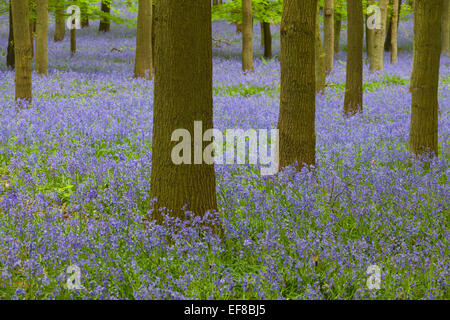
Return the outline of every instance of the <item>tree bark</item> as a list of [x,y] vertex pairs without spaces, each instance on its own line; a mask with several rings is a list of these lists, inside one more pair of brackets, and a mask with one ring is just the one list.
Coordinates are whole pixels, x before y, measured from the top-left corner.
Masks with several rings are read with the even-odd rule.
[[37,0],[37,5],[36,9],[37,13],[36,22],[36,51],[35,64],[36,72],[41,75],[47,75],[48,71],[48,59],[47,55],[48,45],[48,0]]
[[[211,5],[210,1],[174,0],[158,1],[156,7],[155,74],[151,183],[150,194],[151,198],[157,198],[156,208],[166,208],[172,211],[171,215],[183,219],[185,218],[183,207],[201,217],[207,210],[217,210],[215,175],[214,164],[174,164],[171,158],[172,148],[179,143],[170,140],[175,129],[186,129],[194,138],[194,121],[202,121],[202,132],[213,127],[212,70],[212,48]],[[190,154],[200,147],[204,147],[211,142],[194,142]],[[152,214],[158,223],[162,222],[162,215],[156,209]]]
[[13,19],[11,7],[11,1],[13,0],[10,0],[9,11],[9,35],[8,39],[7,56],[6,63],[7,67],[14,69],[15,67],[14,43],[14,36]]
[[399,9],[399,0],[393,0],[392,4],[393,10],[392,14],[391,33],[391,43],[390,47],[391,51],[391,64],[396,64],[398,61],[398,31]]
[[71,56],[75,55],[76,51],[76,29],[74,28],[73,27],[70,31],[70,44]]
[[138,20],[136,42],[136,51],[134,76],[137,78],[145,78],[151,79],[153,70],[152,63],[152,0],[139,0],[138,16]]
[[334,61],[334,0],[325,0],[324,15],[324,41],[325,61],[326,73],[330,73],[333,69]]
[[21,105],[23,104],[31,103],[32,99],[31,67],[31,44],[29,36],[29,15],[28,0],[13,0],[12,4],[13,26],[14,30],[15,70],[15,98]]
[[348,12],[348,44],[346,78],[346,88],[344,102],[344,113],[347,118],[358,112],[362,111],[363,103],[363,93],[362,89],[363,85],[363,46],[364,24],[362,2],[359,0],[348,0],[347,10]]
[[270,23],[266,22],[263,22],[264,38],[264,57],[267,58],[271,58],[272,56],[272,37]]
[[373,45],[374,43],[371,54],[372,58],[370,61],[370,71],[382,71],[383,68],[384,45],[386,30],[387,4],[388,0],[379,0],[379,6],[381,13],[381,28],[376,28],[374,32]]
[[[110,21],[109,17],[105,16],[106,17],[102,17],[99,26],[99,32],[109,32],[110,30]],[[103,0],[101,3],[101,10],[104,14],[108,15],[110,14],[111,6],[110,8],[111,5],[109,0]]]
[[[385,44],[384,46],[386,52],[391,50],[392,38],[392,19],[387,19],[387,30]],[[396,1],[397,5],[397,11],[399,15],[401,8],[402,0],[393,0],[390,2]],[[397,22],[396,27],[398,31],[399,21],[399,17],[397,17]],[[394,5],[393,8],[394,10]]]
[[335,12],[334,23],[334,51],[335,53],[339,53],[340,49],[340,37],[342,26],[342,15]]
[[315,50],[318,0],[284,0],[281,28],[281,78],[280,111],[278,123],[279,135],[279,169],[296,163],[296,168],[300,170],[304,164],[311,165],[315,164],[315,150],[316,146],[315,125]]
[[242,0],[242,14],[243,18],[242,23],[242,67],[243,71],[253,71],[253,25],[252,4],[252,0]]
[[414,41],[413,68],[411,76],[411,94],[412,92],[410,134],[409,139],[411,152],[417,155],[432,153],[438,156],[438,89],[441,47],[441,30],[442,0],[414,0]]
[[324,92],[323,91],[325,87],[326,77],[325,54],[321,39],[321,36],[319,22],[319,15],[320,9],[319,5],[317,5],[315,22],[316,20],[315,31],[315,46],[314,44],[315,52],[315,79],[316,93]]
[[54,42],[58,42],[63,40],[65,36],[65,26],[64,13],[64,9],[65,5],[64,4],[64,0],[57,0],[55,10],[55,25]]

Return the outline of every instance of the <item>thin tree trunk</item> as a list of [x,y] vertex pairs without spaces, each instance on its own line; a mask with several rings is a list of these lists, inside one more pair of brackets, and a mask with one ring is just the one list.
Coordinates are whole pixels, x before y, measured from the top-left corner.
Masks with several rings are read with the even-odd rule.
[[[110,30],[110,21],[109,17],[105,16],[106,17],[102,17],[99,26],[99,31],[102,32],[109,32]],[[101,2],[101,10],[104,14],[109,15],[110,13],[111,7],[110,1],[106,0],[105,0]]]
[[[175,165],[171,158],[172,149],[179,143],[172,141],[172,134],[177,129],[186,129],[194,138],[194,121],[202,121],[202,132],[213,127],[212,68],[212,48],[211,5],[210,1],[174,0],[166,0],[157,2],[156,9],[155,72],[154,107],[153,116],[152,161],[150,196],[157,199],[156,208],[166,208],[173,211],[170,215],[182,219],[186,218],[182,207],[200,217],[209,210],[217,210],[215,175],[214,165],[203,162],[199,164],[183,164]],[[197,150],[211,143],[195,141],[189,151],[195,155]],[[159,210],[153,210],[153,216],[159,224],[164,220]]]
[[[391,51],[392,39],[392,20],[393,16],[389,19],[387,19],[388,23],[387,26],[387,30],[385,43],[384,48],[385,46],[385,51]],[[399,15],[401,9],[402,0],[393,0],[391,2],[393,7],[392,8],[394,11],[393,1],[395,1],[397,4],[397,11]],[[399,21],[399,16],[397,18],[397,22],[396,27],[398,31]]]
[[412,95],[411,108],[411,117],[410,134],[409,139],[411,152],[417,155],[433,152],[437,157],[438,153],[438,91],[441,45],[441,32],[442,0],[414,0],[414,39],[413,70],[411,76],[411,91]]
[[363,93],[362,89],[363,85],[363,49],[364,21],[362,4],[360,0],[348,0],[347,10],[348,12],[348,46],[347,59],[346,82],[346,88],[344,102],[344,113],[347,118],[358,112],[362,111],[363,103]]
[[325,55],[324,49],[322,44],[321,37],[319,22],[319,15],[320,9],[318,4],[317,6],[316,15],[315,22],[316,20],[315,31],[315,46],[314,44],[315,52],[315,79],[316,93],[324,92],[323,91],[325,87],[326,78]]
[[29,36],[29,15],[28,0],[12,0],[12,6],[13,24],[15,39],[14,37],[15,63],[15,99],[26,103],[31,103],[32,99],[31,65],[31,44]]
[[242,68],[244,72],[253,70],[253,40],[252,42],[253,34],[253,25],[252,4],[252,0],[242,0],[242,14],[243,18],[242,25],[242,42],[243,40],[242,49]]
[[317,0],[284,0],[281,28],[281,78],[280,111],[278,123],[279,135],[279,169],[297,163],[297,169],[301,169],[304,164],[311,165],[315,164],[315,150],[316,146],[315,125],[315,49],[318,4]]
[[383,71],[384,42],[386,31],[386,26],[387,4],[388,0],[379,0],[379,6],[381,13],[381,28],[377,28],[375,29],[373,42],[374,44],[373,48],[373,52],[371,52],[373,58],[370,62],[370,71]]
[[75,55],[76,51],[76,28],[72,28],[70,31],[70,44],[71,56]]
[[399,5],[399,0],[393,0],[392,6],[393,8],[392,16],[391,33],[391,64],[396,64],[398,61],[398,30],[399,8],[398,3]]
[[41,75],[47,75],[48,71],[48,60],[47,56],[48,44],[48,0],[37,0],[37,5],[36,9],[37,13],[36,22],[36,51],[35,64],[36,72]]
[[[368,25],[368,18],[371,16],[366,14],[365,17],[365,21],[366,41],[366,47],[367,59],[369,63],[369,65],[371,64],[374,58],[373,54],[374,52],[374,36],[375,30],[369,28]],[[367,6],[369,7],[369,6],[374,4],[374,0],[368,0]],[[376,13],[371,13],[374,14]]]
[[152,65],[152,0],[139,0],[138,16],[138,20],[136,42],[136,48],[135,69],[134,76],[137,78],[145,78],[151,79],[153,70]]
[[11,7],[11,1],[13,0],[10,0],[9,11],[9,35],[8,39],[7,56],[6,63],[7,67],[14,69],[15,67],[14,43],[14,36],[13,19]]
[[338,13],[335,12],[334,23],[334,51],[335,53],[339,53],[340,49],[340,37],[342,26],[342,15]]
[[264,38],[264,57],[267,58],[271,58],[272,56],[272,37],[270,23],[266,22],[263,22]]
[[55,25],[54,42],[58,42],[63,40],[65,36],[65,30],[64,9],[64,0],[57,0],[56,6],[55,9]]
[[333,70],[334,60],[334,0],[325,0],[324,15],[324,40],[325,62],[326,72],[328,73]]

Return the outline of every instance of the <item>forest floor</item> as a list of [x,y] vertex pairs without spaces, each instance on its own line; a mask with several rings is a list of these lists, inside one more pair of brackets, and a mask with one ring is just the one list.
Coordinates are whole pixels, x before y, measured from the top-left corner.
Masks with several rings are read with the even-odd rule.
[[[345,29],[342,34],[341,52],[336,55],[334,71],[327,77],[328,84],[323,95],[318,95],[316,108],[317,164],[314,170],[298,172],[287,169],[276,178],[260,176],[258,166],[242,165],[216,166],[219,218],[224,227],[224,239],[199,234],[197,225],[191,221],[184,224],[182,234],[175,235],[150,221],[150,188],[153,81],[132,79],[136,31],[113,25],[111,33],[97,34],[97,24],[78,32],[78,52],[71,58],[68,35],[63,42],[53,43],[51,26],[49,40],[49,77],[40,77],[33,73],[33,105],[27,109],[16,109],[14,102],[14,73],[6,69],[4,56],[0,61],[0,298],[29,299],[77,298],[91,299],[360,299],[449,299],[450,111],[450,59],[442,55],[439,91],[439,157],[427,162],[413,161],[407,149],[411,98],[408,88],[412,62],[412,20],[400,23],[399,63],[392,67],[386,52],[384,73],[371,73],[364,68],[364,113],[346,120],[342,114],[345,83]],[[278,30],[274,27],[274,59],[261,58],[259,26],[255,25],[255,73],[242,74],[240,60],[240,37],[231,25],[217,21],[213,24],[214,50],[214,125],[222,131],[228,128],[276,128],[279,108],[280,75]],[[80,268],[82,290],[68,290],[67,284],[69,264]],[[368,289],[369,268],[381,271],[381,289]],[[6,48],[8,33],[7,19],[0,21],[0,48]]]

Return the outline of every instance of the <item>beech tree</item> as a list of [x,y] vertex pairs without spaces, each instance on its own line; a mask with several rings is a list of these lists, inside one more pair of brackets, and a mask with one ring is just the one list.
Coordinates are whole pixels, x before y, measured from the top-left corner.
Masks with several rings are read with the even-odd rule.
[[363,93],[362,89],[363,85],[363,64],[362,60],[363,56],[363,45],[364,23],[362,2],[359,0],[348,0],[347,10],[348,12],[348,42],[346,74],[346,86],[344,102],[344,114],[348,117],[362,110],[363,104]]
[[37,74],[46,75],[48,72],[47,46],[48,32],[48,0],[36,0],[36,11],[37,15],[36,20],[36,49],[35,66]]
[[27,103],[31,103],[32,99],[31,67],[31,44],[29,36],[29,15],[28,0],[13,0],[11,3],[13,21],[14,37],[15,71],[15,99]]
[[413,64],[411,76],[411,85],[410,90],[412,95],[411,106],[411,120],[409,140],[411,151],[417,155],[432,153],[438,156],[438,91],[441,45],[441,21],[443,4],[441,0],[414,0],[414,41]]
[[383,71],[384,40],[385,41],[386,28],[387,6],[388,0],[379,0],[378,5],[380,9],[381,20],[381,24],[375,28],[373,36],[373,46],[370,53],[370,71]]
[[61,41],[64,39],[65,35],[65,21],[64,17],[65,15],[64,11],[65,5],[65,0],[56,0],[55,7],[55,24],[54,41],[56,42]]
[[6,63],[7,67],[14,69],[15,65],[14,44],[14,36],[13,19],[11,7],[11,1],[13,0],[10,0],[9,5],[9,35],[8,39],[7,56]]
[[281,39],[281,78],[280,111],[278,123],[279,135],[279,169],[297,163],[297,169],[301,169],[304,164],[310,165],[315,164],[315,150],[316,146],[315,127],[315,58],[316,24],[318,0],[284,0],[282,20],[280,31]]
[[[215,176],[214,165],[205,163],[197,164],[191,163],[174,164],[171,158],[172,149],[178,143],[171,140],[175,129],[186,129],[194,138],[194,121],[202,121],[202,133],[213,127],[212,70],[212,44],[211,5],[210,1],[174,0],[159,1],[155,7],[157,20],[156,24],[155,53],[155,80],[153,122],[151,179],[150,196],[157,199],[156,208],[166,208],[172,211],[172,215],[184,219],[183,207],[199,216],[210,210],[217,210]],[[209,143],[195,141],[190,151],[192,155],[200,146],[202,151]],[[153,214],[157,222],[162,223],[162,215],[156,209]]]
[[326,72],[328,73],[333,70],[334,58],[334,4],[334,0],[325,0],[324,15],[324,40],[325,62]]
[[325,54],[321,39],[321,35],[319,21],[319,16],[320,8],[317,4],[315,24],[315,42],[314,46],[315,52],[315,81],[316,93],[323,92],[326,84],[326,73],[325,58]]
[[253,23],[252,4],[252,0],[242,0],[242,67],[243,71],[253,71]]
[[146,77],[151,80],[152,76],[152,9],[152,0],[139,0],[137,33],[136,40],[136,47],[135,68],[134,73],[135,77]]

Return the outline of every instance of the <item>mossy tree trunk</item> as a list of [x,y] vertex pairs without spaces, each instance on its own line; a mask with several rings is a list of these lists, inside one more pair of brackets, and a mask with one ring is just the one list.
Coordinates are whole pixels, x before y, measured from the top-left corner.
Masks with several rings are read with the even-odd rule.
[[14,43],[14,36],[13,19],[11,7],[11,1],[13,0],[10,0],[9,9],[9,35],[8,39],[7,56],[6,63],[7,67],[14,69],[15,67]]
[[153,71],[152,62],[152,0],[139,0],[138,16],[138,20],[136,42],[136,50],[135,65],[134,76],[137,78],[142,78],[146,77],[151,80]]
[[65,21],[64,16],[65,0],[58,0],[56,1],[55,10],[55,25],[54,42],[58,42],[63,40],[65,36]]
[[[174,164],[171,158],[172,148],[179,143],[171,140],[172,134],[176,129],[186,129],[194,138],[194,121],[202,121],[202,133],[213,127],[212,70],[212,48],[211,3],[207,1],[177,0],[167,0],[156,3],[155,72],[151,182],[150,193],[151,198],[157,198],[156,208],[164,207],[173,211],[171,215],[184,219],[183,207],[198,216],[203,216],[205,212],[217,209],[215,177],[214,165],[203,162],[199,164]],[[190,150],[193,155],[196,149],[204,149],[210,142],[194,142]],[[157,223],[162,223],[162,215],[156,209],[153,213]]]
[[48,55],[47,57],[48,43],[48,0],[36,0],[37,5],[36,9],[37,13],[36,22],[36,51],[35,64],[36,72],[41,75],[47,75],[48,71]]
[[252,0],[242,0],[242,61],[242,68],[244,72],[253,70],[253,23],[252,4]]
[[411,120],[409,140],[410,145],[410,149],[415,155],[427,154],[432,152],[438,155],[438,89],[441,46],[441,34],[442,0],[414,0],[414,41],[413,64],[411,79],[411,91],[412,95],[411,108]]
[[348,4],[347,8],[348,14],[348,43],[346,75],[346,86],[344,102],[344,113],[346,117],[351,116],[356,113],[362,111],[363,103],[363,93],[362,89],[363,83],[363,45],[364,25],[363,10],[361,0],[348,0]]
[[319,15],[320,9],[319,5],[317,5],[315,22],[316,20],[315,31],[315,42],[314,46],[315,52],[315,73],[316,93],[324,92],[323,91],[325,87],[326,77],[325,54],[321,39],[321,36],[319,22]]
[[12,10],[14,34],[15,71],[15,98],[26,104],[31,103],[32,99],[31,65],[31,44],[29,36],[29,15],[28,0],[12,0]]
[[398,61],[398,31],[399,9],[399,0],[393,0],[392,3],[392,19],[390,36],[391,43],[390,47],[391,51],[391,64],[396,64]]
[[281,78],[280,111],[278,123],[279,135],[279,169],[297,163],[297,169],[301,169],[304,164],[309,165],[315,164],[316,137],[315,132],[315,60],[316,24],[318,5],[318,0],[284,0],[283,7],[282,21],[280,30],[281,38]]
[[325,61],[325,65],[327,74],[333,70],[334,60],[334,0],[325,0],[324,15],[324,41]]
[[342,15],[338,13],[335,12],[334,21],[334,52],[337,53],[340,51],[340,37],[342,26]]

